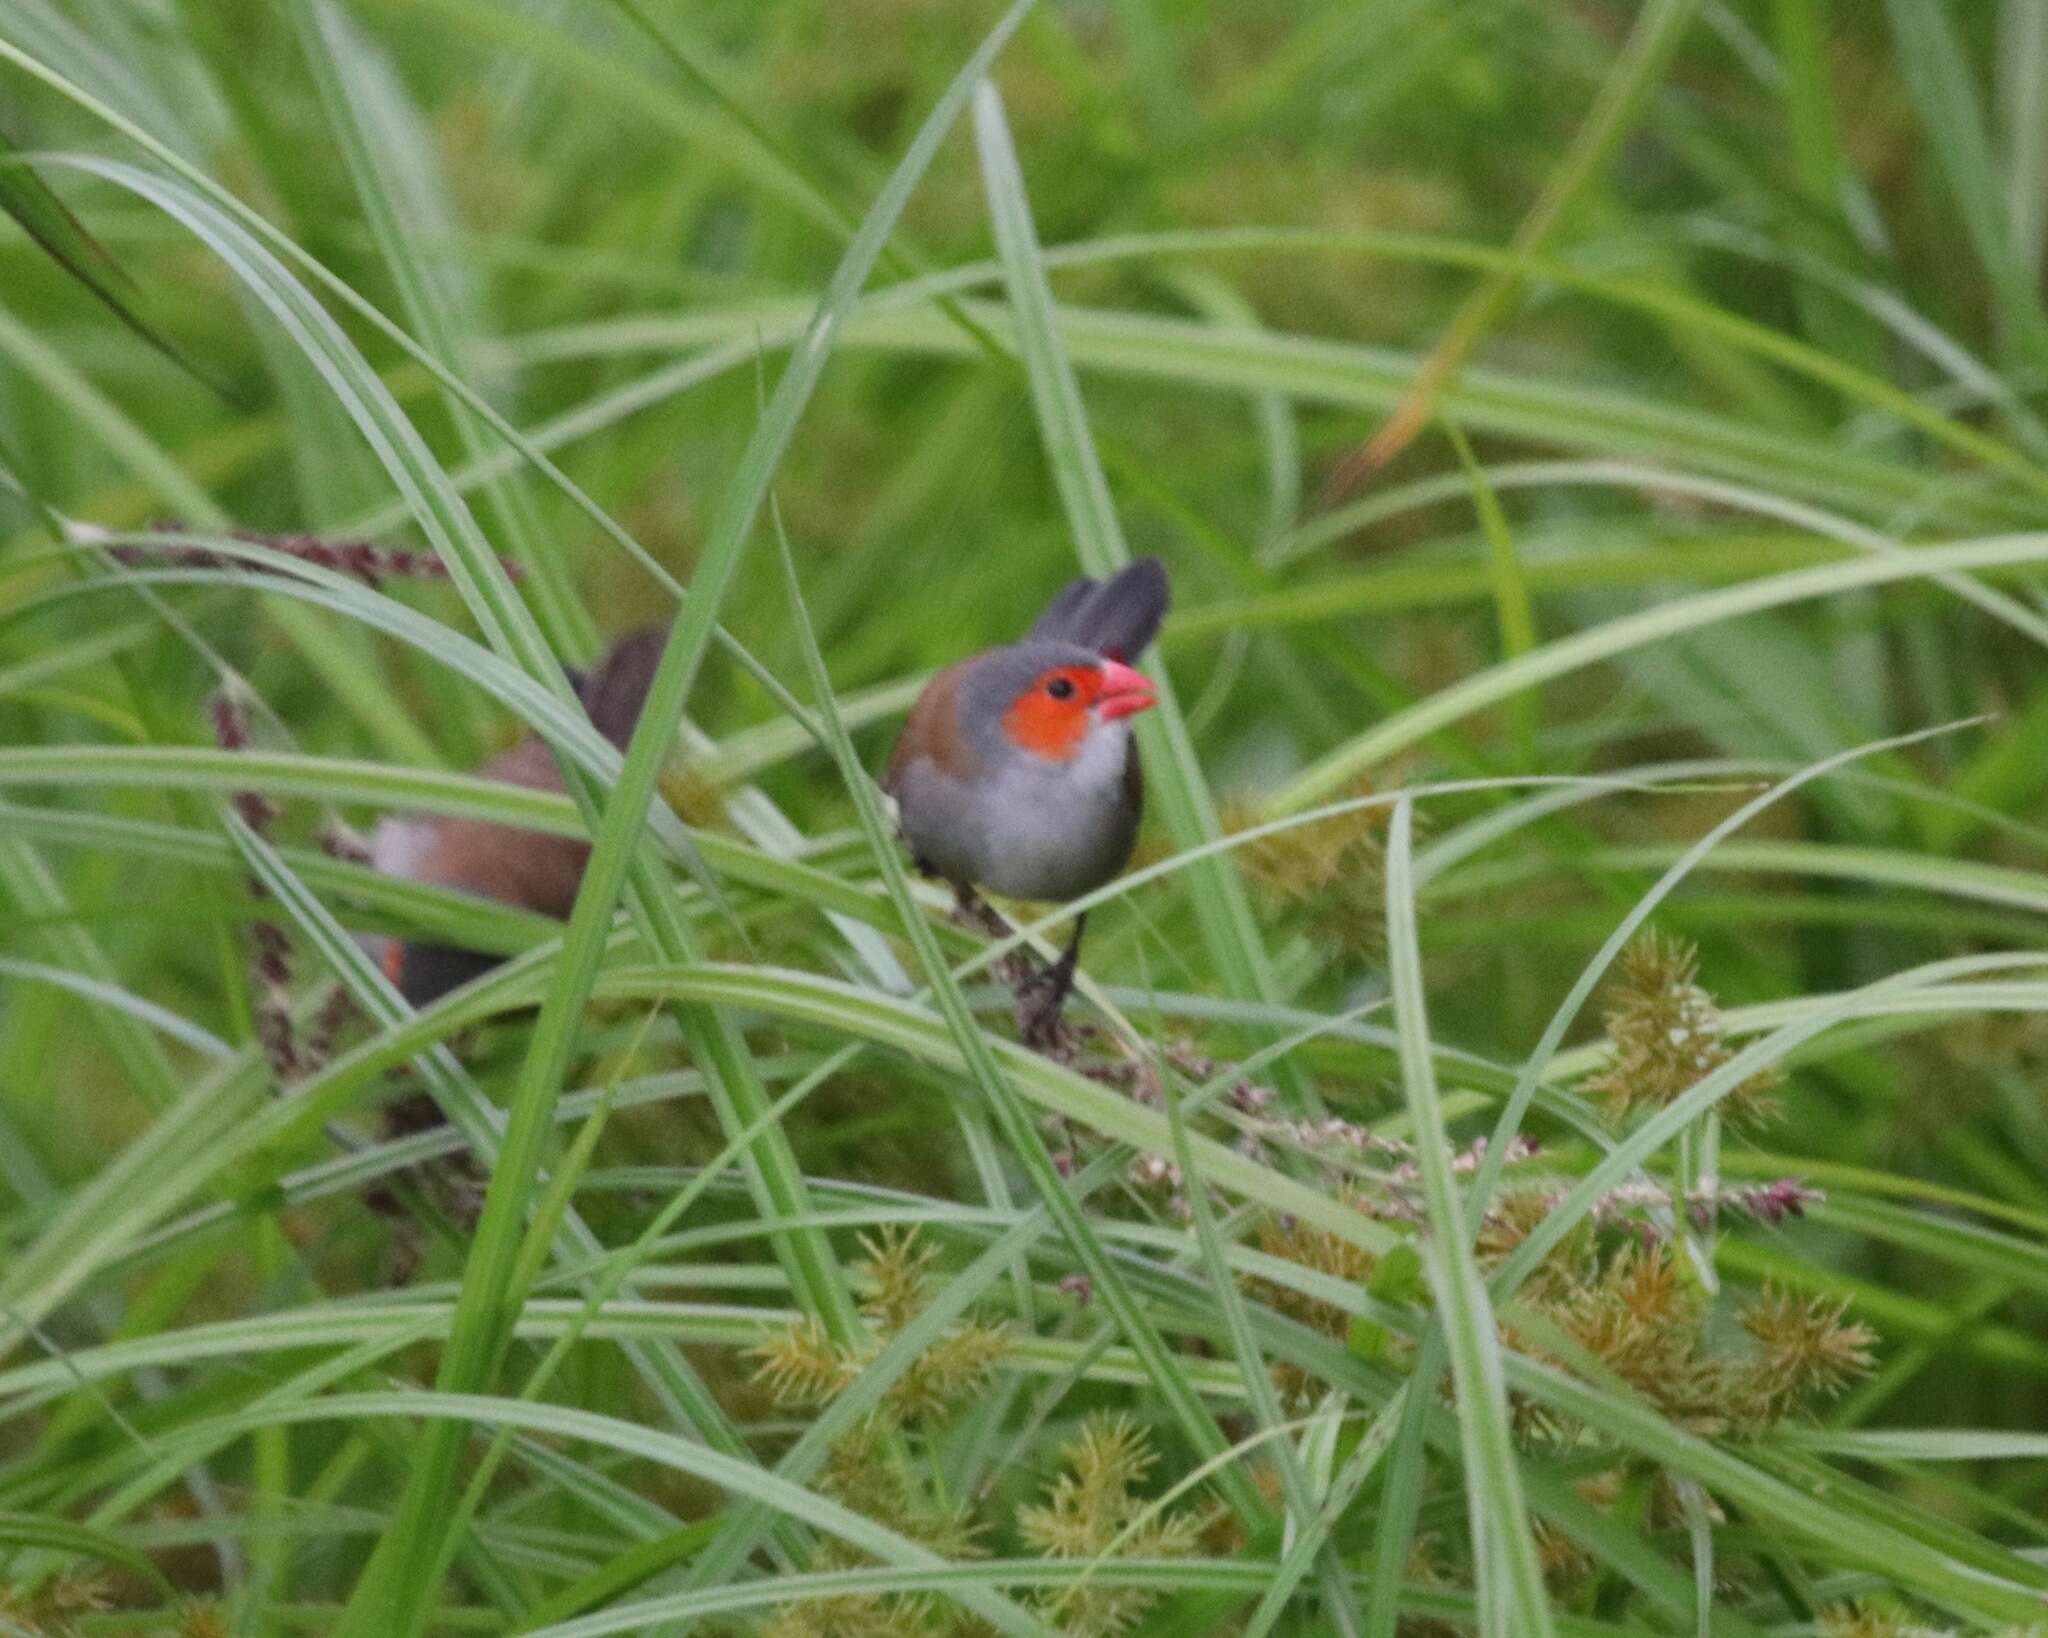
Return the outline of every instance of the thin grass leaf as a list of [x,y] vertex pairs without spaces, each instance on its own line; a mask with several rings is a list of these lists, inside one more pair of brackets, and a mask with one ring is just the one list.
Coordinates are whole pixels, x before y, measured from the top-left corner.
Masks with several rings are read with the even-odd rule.
[[116,1566],[146,1582],[166,1601],[176,1596],[172,1584],[147,1556],[95,1530],[34,1513],[0,1509],[0,1541],[17,1546],[34,1547],[74,1557],[92,1558]]
[[2037,368],[2048,366],[2048,319],[2012,234],[1983,105],[1950,15],[1932,0],[1886,0],[1886,10],[1898,43],[1897,61],[1977,256],[1996,296],[1998,317],[2009,345]]
[[233,1049],[216,1036],[172,1012],[114,984],[46,964],[0,959],[0,976],[16,981],[48,984],[127,1016],[169,1039],[211,1058],[233,1057]]
[[2018,536],[1918,549],[1912,553],[1822,566],[1686,598],[1621,618],[1544,646],[1521,660],[1504,663],[1441,691],[1321,758],[1268,800],[1268,811],[1283,813],[1319,800],[1438,728],[1525,688],[1677,634],[1692,632],[1741,615],[1951,570],[1972,570],[1996,565],[2031,563],[2048,556],[2048,536]]
[[1581,194],[1595,180],[1634,121],[1699,9],[1699,0],[1653,0],[1636,19],[1626,43],[1566,153],[1515,234],[1512,251],[1516,264],[1489,279],[1467,299],[1384,427],[1330,478],[1325,495],[1334,495],[1395,458],[1429,422],[1440,394],[1484,336],[1501,320],[1526,283],[1528,261],[1542,251]]
[[1395,807],[1389,835],[1386,884],[1390,980],[1401,1037],[1401,1077],[1415,1131],[1416,1157],[1428,1219],[1426,1253],[1454,1383],[1471,1532],[1475,1547],[1482,1632],[1488,1638],[1539,1638],[1555,1629],[1537,1557],[1511,1432],[1499,1338],[1487,1293],[1471,1251],[1428,1040],[1412,881],[1412,805],[1405,801]]
[[[400,296],[402,311],[421,345],[453,371],[474,341],[482,316],[477,298],[445,254],[437,259],[421,247],[451,242],[456,224],[443,179],[432,169],[433,143],[390,63],[331,0],[293,0],[290,13],[358,197]],[[485,495],[496,537],[528,572],[538,623],[555,649],[585,655],[594,647],[595,629],[576,592],[564,554],[542,545],[539,519],[528,497],[508,478],[488,486]],[[477,460],[489,447],[484,428],[456,398],[448,406],[464,455]]]
[[[988,83],[975,93],[975,132],[983,179],[1041,436],[1084,572],[1106,578],[1129,561],[1129,554],[1094,444],[1072,364],[1059,341],[1053,301],[1016,154],[996,87]],[[1175,844],[1185,851],[1211,841],[1221,834],[1216,808],[1168,677],[1157,678],[1158,707],[1139,728],[1140,741],[1150,750],[1150,783]],[[1224,860],[1205,860],[1191,873],[1190,892],[1206,943],[1233,993],[1267,1002],[1278,999],[1278,982],[1250,909],[1243,882]],[[1306,1097],[1306,1085],[1289,1080]]]
[[31,160],[0,132],[0,206],[33,241],[141,341],[211,393],[231,401],[233,396],[143,316],[139,304],[141,293],[131,275],[93,238],[76,216],[36,173]]
[[[453,1335],[436,1384],[442,1392],[463,1392],[487,1382],[506,1344],[521,1294],[512,1285],[515,1227],[532,1181],[580,1019],[638,843],[658,772],[713,633],[720,604],[756,521],[774,471],[823,368],[838,329],[922,173],[972,87],[1028,11],[1030,0],[1017,0],[932,111],[842,259],[721,500],[690,595],[667,641],[598,830],[514,1095],[503,1155],[486,1198]],[[364,1573],[336,1638],[403,1638],[422,1629],[443,1547],[434,1518],[458,1454],[458,1430],[445,1426],[431,1430],[400,1505],[398,1526]],[[857,1322],[842,1280],[820,1240],[799,1236],[787,1248],[813,1304],[835,1334],[850,1338]],[[740,1095],[729,1119],[741,1123],[767,1105],[747,1067],[747,1050],[726,1020],[713,1014],[690,1026],[694,1046],[730,1070]],[[803,1210],[805,1192],[784,1144],[754,1158],[768,1210],[779,1215]],[[636,890],[640,909],[664,950],[685,955],[693,941],[660,896],[659,883],[643,879]]]
[[[1448,419],[1444,426],[1462,469],[1471,483],[1473,505],[1479,517],[1488,548],[1487,569],[1496,606],[1504,659],[1512,660],[1533,651],[1537,644],[1536,626],[1527,579],[1506,515],[1463,433]],[[1521,768],[1534,770],[1540,699],[1532,692],[1516,696],[1510,703]]]
[[2001,8],[1999,37],[2000,101],[2005,152],[2006,211],[2010,242],[2023,270],[2038,281],[2048,243],[2048,97],[2048,4],[2041,0],[2005,0]]
[[140,426],[51,343],[0,306],[0,349],[18,369],[41,384],[50,397],[144,484],[158,503],[167,503],[199,519],[217,519],[217,506],[199,485]]

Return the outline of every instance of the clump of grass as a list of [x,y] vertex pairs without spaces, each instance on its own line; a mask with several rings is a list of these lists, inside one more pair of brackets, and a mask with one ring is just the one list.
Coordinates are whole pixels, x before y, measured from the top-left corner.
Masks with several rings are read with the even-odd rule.
[[[1678,1247],[1633,1212],[1643,1203],[1632,1199],[1611,1213],[1597,1210],[1542,1261],[1517,1299],[1583,1354],[1652,1402],[1676,1423],[1701,1433],[1759,1432],[1842,1390],[1871,1369],[1875,1333],[1847,1319],[1847,1300],[1804,1298],[1767,1287],[1732,1315],[1748,1345],[1734,1348],[1716,1339],[1715,1306]],[[1369,1283],[1380,1263],[1373,1254],[1329,1231],[1290,1218],[1267,1216],[1256,1229],[1259,1250],[1353,1287]],[[1517,1180],[1502,1190],[1483,1222],[1475,1249],[1482,1267],[1499,1267],[1554,1207],[1562,1192],[1549,1182]],[[1247,1278],[1247,1294],[1335,1340],[1346,1340],[1353,1322],[1349,1310],[1276,1281]],[[1379,1188],[1345,1185],[1336,1197],[1380,1222],[1411,1224],[1414,1213],[1396,1174]],[[1525,1334],[1504,1323],[1503,1343],[1571,1370],[1584,1368],[1579,1353],[1544,1348],[1542,1329]],[[1290,1401],[1301,1404],[1318,1390],[1317,1379],[1284,1360],[1273,1367],[1275,1383]]]
[[[1262,1252],[1356,1287],[1362,1287],[1379,1265],[1377,1255],[1327,1230],[1286,1217],[1263,1216],[1256,1229],[1256,1243]],[[1334,1339],[1346,1336],[1352,1319],[1348,1312],[1337,1305],[1308,1295],[1286,1284],[1250,1276],[1242,1282],[1248,1295],[1282,1314]],[[1311,1401],[1320,1389],[1319,1378],[1296,1364],[1283,1360],[1272,1363],[1270,1375],[1286,1403],[1299,1406]],[[1358,1210],[1370,1212],[1373,1204],[1362,1190],[1344,1189],[1338,1197]]]
[[[1820,1638],[1965,1638],[1963,1631],[1952,1626],[1936,1625],[1903,1610],[1891,1601],[1865,1600],[1832,1606],[1820,1612],[1815,1626]],[[1989,1638],[2041,1638],[2048,1630],[2048,1622],[2025,1626],[2010,1626],[1994,1629]]]
[[[891,1386],[879,1408],[862,1418],[830,1450],[817,1484],[824,1493],[952,1559],[978,1555],[980,1527],[967,1506],[944,1494],[912,1447],[929,1439],[970,1403],[1011,1347],[1010,1332],[1003,1326],[969,1322],[951,1328],[927,1348]],[[864,1243],[862,1312],[874,1330],[862,1346],[841,1345],[813,1319],[799,1320],[749,1351],[757,1362],[756,1377],[786,1407],[818,1408],[828,1404],[850,1385],[868,1361],[928,1306],[935,1249],[922,1244],[915,1230],[890,1230]],[[933,1598],[855,1593],[780,1607],[761,1631],[764,1638],[844,1632],[858,1638],[911,1633],[943,1635],[984,1631],[951,1605]],[[843,1544],[827,1543],[814,1564],[821,1570],[866,1562]]]
[[[1677,1425],[1702,1434],[1759,1433],[1838,1392],[1873,1367],[1874,1333],[1846,1319],[1847,1302],[1801,1298],[1767,1288],[1737,1308],[1734,1321],[1749,1340],[1746,1348],[1723,1345],[1714,1336],[1714,1305],[1675,1244],[1624,1244],[1619,1250],[1548,1264],[1524,1295],[1526,1303],[1608,1373],[1620,1379]],[[1511,1342],[1536,1357],[1547,1356],[1541,1337],[1510,1334]],[[1580,1368],[1569,1353],[1558,1353],[1554,1361],[1567,1369]],[[1551,1433],[1570,1438],[1579,1431],[1551,1426]]]
[[[1187,1557],[1197,1549],[1209,1521],[1197,1510],[1156,1507],[1136,1491],[1157,1461],[1145,1432],[1121,1415],[1100,1413],[1090,1416],[1060,1455],[1064,1471],[1051,1485],[1042,1504],[1019,1510],[1016,1527],[1026,1543],[1049,1558],[1090,1561],[1114,1556],[1147,1559]],[[1048,1593],[1040,1600],[1048,1617],[1062,1630],[1082,1638],[1114,1638],[1136,1626],[1158,1597],[1144,1588],[1085,1585]]]
[[[869,1255],[861,1267],[868,1288],[861,1307],[874,1328],[869,1344],[856,1348],[834,1342],[813,1319],[800,1321],[750,1351],[759,1362],[757,1376],[785,1406],[826,1404],[851,1383],[868,1361],[928,1305],[935,1248],[924,1245],[915,1231],[890,1230],[861,1242]],[[892,1384],[883,1401],[886,1412],[907,1426],[935,1426],[957,1411],[979,1389],[1010,1349],[1010,1332],[1000,1325],[969,1323],[952,1328],[929,1348]]]
[[[1388,809],[1369,807],[1281,829],[1243,844],[1235,850],[1240,869],[1274,912],[1296,918],[1306,935],[1324,947],[1356,958],[1375,959],[1384,953],[1385,833]],[[1222,821],[1230,833],[1250,828],[1267,817],[1249,804],[1227,806]],[[1358,781],[1341,793],[1340,801],[1375,795],[1374,781]]]
[[[931,1437],[972,1400],[1011,1345],[1003,1327],[970,1323],[953,1328],[920,1355],[873,1412],[832,1448],[818,1486],[845,1504],[955,1559],[976,1556],[991,1525],[970,1507],[939,1494],[913,1447]],[[1208,1521],[1199,1510],[1152,1508],[1138,1488],[1158,1461],[1149,1439],[1127,1417],[1092,1415],[1061,1453],[1062,1471],[1039,1503],[1016,1512],[1015,1531],[1031,1549],[1062,1560],[1176,1557],[1195,1552]],[[887,1232],[865,1245],[863,1313],[875,1328],[870,1346],[839,1346],[808,1321],[794,1324],[753,1349],[758,1378],[784,1406],[822,1406],[844,1391],[868,1359],[927,1306],[934,1253],[913,1231]],[[851,1594],[781,1607],[762,1629],[762,1638],[977,1633],[986,1629],[939,1599]],[[1090,1638],[1113,1638],[1138,1622],[1157,1596],[1145,1589],[1085,1585],[1047,1590],[1039,1602],[1060,1629]],[[822,1549],[815,1568],[862,1563],[860,1556],[836,1543]]]
[[[1613,1055],[1607,1067],[1585,1083],[1584,1091],[1620,1122],[1643,1110],[1666,1107],[1733,1056],[1725,1040],[1725,1025],[1713,996],[1698,983],[1698,950],[1688,942],[1651,931],[1622,952],[1619,975],[1610,989],[1605,1024]],[[1744,1079],[1722,1101],[1721,1108],[1734,1119],[1754,1126],[1776,1116],[1775,1093],[1782,1079],[1774,1069]]]
[[0,1633],[18,1633],[30,1638],[73,1638],[84,1631],[84,1622],[113,1606],[113,1585],[105,1573],[94,1567],[60,1573],[27,1590],[0,1586]]
[[[1599,1385],[1620,1384],[1678,1427],[1704,1437],[1753,1439],[1814,1409],[1874,1368],[1875,1334],[1848,1319],[1846,1301],[1803,1296],[1768,1287],[1729,1307],[1730,1328],[1678,1242],[1660,1234],[1633,1195],[1610,1210],[1595,1209],[1546,1256],[1497,1320],[1501,1345]],[[1673,1474],[1613,1447],[1595,1430],[1517,1394],[1509,1401],[1517,1436],[1525,1447],[1612,1452],[1612,1466],[1578,1481],[1580,1497],[1601,1511],[1612,1511],[1626,1491],[1644,1491],[1657,1529],[1674,1529],[1682,1519]],[[1287,1217],[1267,1216],[1256,1227],[1259,1250],[1352,1288],[1379,1290],[1383,1259],[1331,1232]],[[1483,1220],[1475,1251],[1482,1269],[1499,1268],[1557,1205],[1563,1190],[1551,1180],[1511,1175]],[[1305,1293],[1280,1280],[1246,1278],[1245,1290],[1262,1303],[1340,1343],[1354,1343],[1360,1323],[1344,1305]],[[1539,1568],[1552,1592],[1563,1597],[1590,1583],[1599,1568],[1594,1554],[1570,1534],[1539,1522],[1534,1525]],[[1364,1215],[1413,1230],[1413,1208],[1399,1181],[1413,1170],[1412,1150],[1409,1159],[1374,1184],[1341,1184],[1336,1197]],[[1318,1377],[1286,1360],[1270,1367],[1284,1402],[1299,1410],[1314,1402],[1324,1388]],[[1374,1351],[1398,1367],[1414,1350],[1388,1337]],[[1731,1196],[1740,1208],[1752,1192],[1782,1202],[1783,1186]],[[1375,1138],[1358,1149],[1403,1152],[1406,1146]],[[1470,1171],[1474,1151],[1454,1157],[1454,1167]],[[1653,1203],[1667,1213],[1674,1203],[1660,1193]]]

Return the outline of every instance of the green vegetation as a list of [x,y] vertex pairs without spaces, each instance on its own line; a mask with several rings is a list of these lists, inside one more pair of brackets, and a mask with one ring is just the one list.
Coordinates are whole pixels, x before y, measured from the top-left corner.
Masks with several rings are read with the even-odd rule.
[[[1024,0],[148,0],[3,0],[0,58],[0,1634],[1285,1634],[1854,1638],[2048,1630],[2048,602],[2048,0]],[[1173,570],[1138,865],[1095,901],[1073,1041],[1036,1055],[1013,1038],[1015,946],[1057,949],[1071,910],[1010,906],[1019,936],[992,944],[906,867],[868,779],[925,675],[1021,628],[1062,581],[1143,551]],[[569,923],[375,875],[360,838],[398,812],[476,815],[595,842]],[[561,672],[644,620],[675,625],[641,731],[621,756],[574,706]],[[510,956],[485,979],[414,1015],[358,940],[391,932]],[[566,796],[490,784],[472,770],[529,729],[558,752]]]

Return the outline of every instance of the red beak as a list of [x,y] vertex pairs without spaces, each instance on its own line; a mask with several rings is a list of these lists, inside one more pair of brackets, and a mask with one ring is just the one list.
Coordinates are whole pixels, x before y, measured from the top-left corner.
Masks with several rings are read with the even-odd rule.
[[1113,659],[1104,658],[1101,663],[1102,689],[1097,702],[1098,715],[1105,720],[1114,720],[1133,715],[1153,707],[1157,702],[1152,683],[1140,671]]

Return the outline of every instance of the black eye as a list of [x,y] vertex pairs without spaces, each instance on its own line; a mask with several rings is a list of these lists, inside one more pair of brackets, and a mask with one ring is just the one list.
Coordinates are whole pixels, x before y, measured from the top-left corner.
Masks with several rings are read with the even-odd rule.
[[1075,684],[1067,677],[1055,677],[1046,684],[1046,692],[1051,698],[1064,701],[1074,696]]

